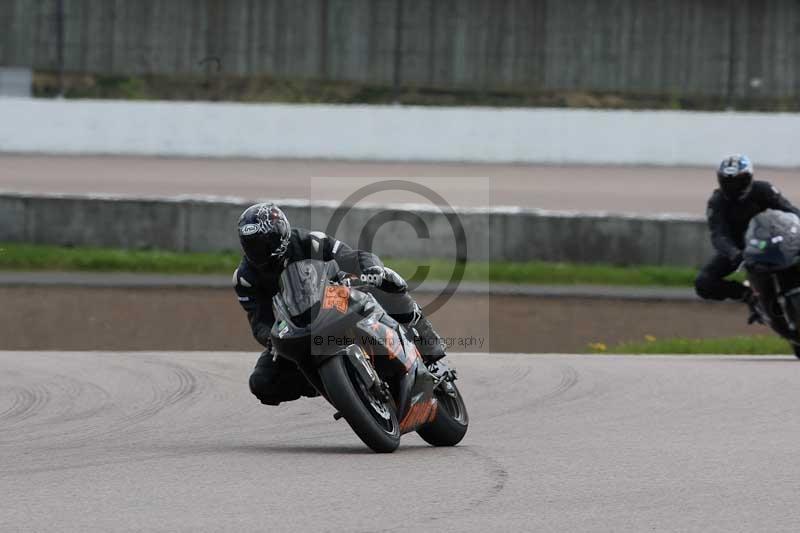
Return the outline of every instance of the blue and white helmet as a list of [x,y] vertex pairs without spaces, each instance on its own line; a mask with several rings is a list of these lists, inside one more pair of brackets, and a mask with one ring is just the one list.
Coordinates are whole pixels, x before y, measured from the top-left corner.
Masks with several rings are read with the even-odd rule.
[[746,155],[740,154],[734,154],[722,160],[718,169],[717,174],[720,189],[727,198],[735,200],[741,200],[747,197],[752,187],[753,175],[753,166],[751,161]]

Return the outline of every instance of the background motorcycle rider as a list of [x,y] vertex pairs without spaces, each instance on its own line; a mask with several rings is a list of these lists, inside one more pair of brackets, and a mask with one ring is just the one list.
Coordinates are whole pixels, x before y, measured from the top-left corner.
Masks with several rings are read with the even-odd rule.
[[698,295],[705,299],[720,300],[731,299],[744,301],[752,307],[754,298],[751,289],[739,282],[724,279],[738,268],[745,247],[744,236],[751,218],[768,208],[793,213],[800,216],[800,211],[789,202],[776,188],[766,181],[753,181],[753,166],[748,156],[736,154],[726,158],[721,162],[717,172],[719,187],[712,193],[707,206],[707,216],[712,242],[716,252],[712,259],[700,270],[695,282],[695,288]]
[[316,396],[316,391],[292,362],[279,357],[274,362],[269,332],[274,322],[272,298],[279,290],[278,282],[281,273],[288,264],[305,259],[336,260],[341,270],[354,274],[368,274],[379,290],[371,292],[387,313],[400,323],[415,329],[418,334],[417,345],[425,361],[431,362],[445,357],[444,342],[421,312],[420,308],[407,292],[407,284],[401,276],[383,264],[377,256],[367,251],[355,250],[346,244],[321,232],[291,227],[286,215],[274,203],[260,203],[247,208],[238,219],[238,233],[244,256],[233,276],[233,283],[240,303],[246,312],[254,337],[265,349],[259,358],[249,381],[250,390],[263,404],[272,405],[297,399],[301,396]]

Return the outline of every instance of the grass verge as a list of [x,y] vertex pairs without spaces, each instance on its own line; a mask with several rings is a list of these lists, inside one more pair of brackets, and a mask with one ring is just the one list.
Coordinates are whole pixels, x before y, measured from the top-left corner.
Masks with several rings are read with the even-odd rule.
[[232,273],[238,264],[241,256],[231,253],[183,253],[153,250],[132,250],[68,247],[7,243],[0,245],[0,270],[37,271],[127,272],[202,274]]
[[593,343],[588,346],[590,353],[635,354],[669,354],[688,355],[711,354],[736,355],[791,355],[793,352],[788,342],[775,335],[756,335],[724,338],[702,339],[673,338],[667,339],[658,339],[649,336],[641,341],[624,342],[610,347],[602,343]]
[[[240,254],[235,252],[205,253],[182,253],[152,250],[127,250],[0,243],[0,270],[39,271],[130,272],[204,274],[228,274],[239,264]],[[465,266],[464,277],[466,281],[530,284],[583,284],[640,286],[688,287],[692,285],[697,270],[690,268],[642,266],[634,267],[537,262],[470,262]],[[419,271],[429,268],[428,279],[449,280],[454,268],[453,262],[446,260],[416,260],[387,258],[385,262],[409,280]]]
[[33,81],[33,95],[39,97],[53,97],[58,94],[60,78],[67,98],[99,98],[145,100],[169,100],[357,104],[395,104],[433,106],[551,107],[618,109],[650,109],[723,110],[729,109],[789,112],[799,110],[800,104],[794,96],[770,97],[753,94],[741,97],[655,92],[650,93],[576,90],[498,89],[478,89],[419,87],[401,87],[396,91],[394,86],[322,79],[302,80],[277,79],[262,75],[240,76],[222,73],[126,76],[65,72],[61,78],[55,71],[35,71]]

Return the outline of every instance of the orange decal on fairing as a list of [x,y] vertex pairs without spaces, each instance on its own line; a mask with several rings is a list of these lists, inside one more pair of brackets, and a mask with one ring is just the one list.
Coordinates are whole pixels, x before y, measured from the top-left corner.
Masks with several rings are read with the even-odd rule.
[[393,359],[397,358],[397,354],[395,350],[394,341],[395,343],[394,337],[393,330],[387,327],[386,329],[385,342],[385,346],[388,353],[389,359]]
[[[387,325],[375,322],[369,327],[374,331],[380,345],[382,345],[386,352],[385,357],[389,360],[400,359],[405,366],[406,370],[410,370],[416,360],[420,355],[413,344],[410,345],[412,349],[408,349],[409,344],[402,343],[400,334]],[[403,350],[404,344],[407,348]]]
[[435,419],[436,413],[438,409],[438,402],[434,397],[431,400],[419,403],[413,404],[406,415],[400,423],[400,428],[401,432],[405,432],[410,431],[424,424],[431,422]]
[[349,303],[349,299],[350,293],[349,288],[341,286],[328,286],[326,288],[324,298],[322,304],[322,309],[335,309],[341,313],[346,313]]
[[399,334],[397,337],[398,342],[394,346],[397,351],[402,351],[404,344],[406,348],[404,352],[405,354],[405,366],[407,371],[411,369],[415,361],[421,357],[420,353],[415,345],[409,342],[401,344],[399,341]]
[[436,417],[436,416],[438,409],[438,402],[435,398],[432,402],[432,408],[431,408],[429,417],[427,421],[428,422],[432,422]]

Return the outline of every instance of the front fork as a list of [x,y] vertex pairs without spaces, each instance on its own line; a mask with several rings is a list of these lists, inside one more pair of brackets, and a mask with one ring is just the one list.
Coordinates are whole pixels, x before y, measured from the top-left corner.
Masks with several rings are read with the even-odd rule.
[[387,383],[382,380],[373,366],[369,358],[361,347],[353,343],[343,351],[342,355],[348,358],[352,366],[358,374],[358,377],[369,391],[382,401],[387,402],[391,400],[390,390]]

